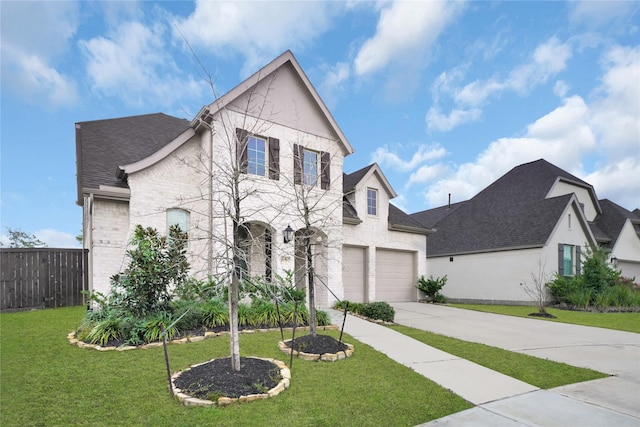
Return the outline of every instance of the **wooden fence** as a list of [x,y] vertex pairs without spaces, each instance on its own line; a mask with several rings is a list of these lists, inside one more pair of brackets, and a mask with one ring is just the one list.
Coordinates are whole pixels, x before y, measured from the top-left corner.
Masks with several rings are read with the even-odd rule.
[[24,248],[11,249],[1,248],[0,253],[0,310],[6,310],[40,308],[48,308],[83,305],[84,301],[83,290],[87,289],[88,283],[88,250],[78,249]]

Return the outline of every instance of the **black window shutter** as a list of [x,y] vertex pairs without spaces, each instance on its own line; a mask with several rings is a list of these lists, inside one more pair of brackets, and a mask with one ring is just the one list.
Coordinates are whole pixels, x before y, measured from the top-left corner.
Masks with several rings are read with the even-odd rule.
[[247,148],[248,144],[248,133],[245,129],[236,128],[237,144],[237,155],[240,171],[242,173],[247,173],[248,165],[248,152]]
[[303,151],[304,147],[298,144],[294,144],[294,153],[293,159],[294,163],[293,168],[294,166],[294,184],[302,184],[302,167]]
[[581,273],[581,248],[580,246],[576,246],[576,268],[575,266],[576,275],[580,275]]
[[321,188],[327,191],[330,187],[330,180],[331,182],[330,173],[330,154],[327,152],[321,152]]
[[564,271],[564,245],[559,243],[558,248],[558,275],[560,276],[564,276],[565,272]]
[[279,180],[280,168],[280,152],[279,139],[269,137],[268,141],[269,149],[269,178],[275,180]]

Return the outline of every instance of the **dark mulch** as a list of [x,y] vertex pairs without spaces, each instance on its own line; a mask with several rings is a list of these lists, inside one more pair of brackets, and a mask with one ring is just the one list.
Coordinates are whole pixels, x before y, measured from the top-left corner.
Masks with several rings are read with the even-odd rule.
[[536,312],[528,314],[528,316],[536,317],[549,318],[556,319],[557,317],[549,313],[545,312]]
[[174,382],[175,386],[181,389],[184,393],[194,397],[215,401],[219,397],[237,398],[244,395],[258,394],[265,393],[278,384],[281,379],[280,370],[274,363],[261,359],[240,357],[240,371],[236,372],[232,370],[230,358],[216,359],[183,372]]
[[290,348],[292,348],[297,351],[312,354],[337,353],[345,350],[349,347],[331,336],[316,334],[316,336],[306,335],[295,338],[295,340],[287,342],[286,345]]

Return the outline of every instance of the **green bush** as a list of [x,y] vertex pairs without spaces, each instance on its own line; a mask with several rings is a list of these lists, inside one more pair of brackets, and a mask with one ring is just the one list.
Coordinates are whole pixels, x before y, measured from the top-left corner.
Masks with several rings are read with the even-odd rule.
[[567,277],[556,274],[553,280],[547,284],[547,288],[552,296],[559,302],[564,303],[570,303],[569,298],[570,295],[576,292],[583,287],[583,282],[580,276]]
[[162,340],[162,331],[165,330],[166,338],[167,340],[171,340],[178,334],[178,330],[176,326],[171,326],[174,320],[170,313],[159,313],[146,320],[144,336],[146,342],[152,342]]
[[363,304],[362,310],[360,314],[366,317],[377,320],[381,320],[387,322],[393,322],[395,314],[395,310],[388,303],[384,302],[375,302],[371,303]]
[[437,302],[438,297],[440,291],[446,284],[447,280],[447,276],[434,278],[433,276],[429,276],[429,280],[422,276],[418,279],[417,288],[424,293],[432,301]]
[[95,324],[87,336],[89,342],[103,346],[107,344],[111,340],[119,340],[122,336],[122,319],[118,317],[111,317]]
[[591,301],[592,293],[591,289],[581,288],[570,293],[567,297],[568,302],[579,308],[587,308]]
[[226,304],[219,300],[210,300],[205,303],[202,308],[202,322],[205,326],[209,328],[213,328],[225,325],[229,323],[229,310]]

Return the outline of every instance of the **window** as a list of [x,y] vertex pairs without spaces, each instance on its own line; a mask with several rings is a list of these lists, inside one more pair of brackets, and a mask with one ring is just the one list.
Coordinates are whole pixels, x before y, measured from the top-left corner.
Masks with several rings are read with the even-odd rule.
[[303,159],[303,180],[304,184],[311,186],[317,185],[318,171],[318,153],[312,151],[304,150]]
[[312,186],[317,186],[319,177],[321,189],[329,191],[331,182],[330,167],[330,154],[327,152],[319,152],[307,150],[302,145],[294,144],[293,157],[294,179],[295,184],[304,184]]
[[376,216],[377,214],[377,190],[375,189],[367,188],[367,211],[369,215],[373,215]]
[[247,144],[247,172],[250,174],[265,176],[266,162],[266,150],[265,152],[266,142],[264,139],[253,136],[249,136]]
[[183,232],[188,234],[189,230],[189,213],[182,209],[168,209],[167,212],[167,235],[169,235],[169,230],[171,226],[176,225],[180,227]]
[[580,246],[569,245],[563,244],[559,244],[558,261],[558,276],[571,276],[580,274],[581,256],[581,250]]
[[255,135],[251,135],[244,129],[236,128],[237,142],[237,152],[240,170],[241,172],[260,176],[266,176],[268,171],[268,178],[275,180],[279,180],[280,170],[279,160],[280,154],[279,139],[271,137],[263,137]]

